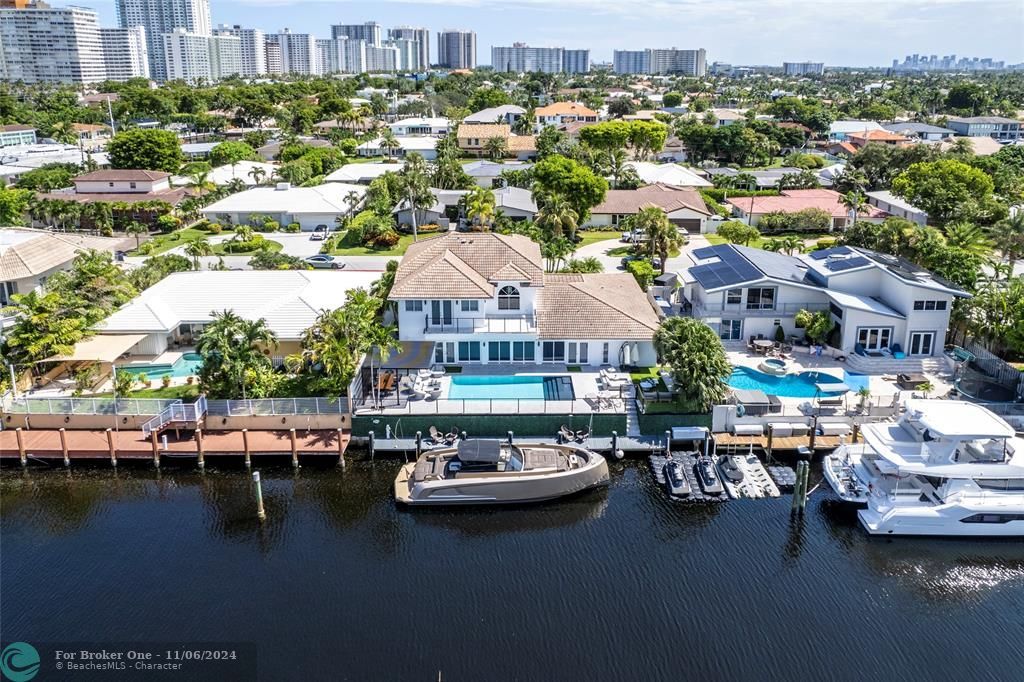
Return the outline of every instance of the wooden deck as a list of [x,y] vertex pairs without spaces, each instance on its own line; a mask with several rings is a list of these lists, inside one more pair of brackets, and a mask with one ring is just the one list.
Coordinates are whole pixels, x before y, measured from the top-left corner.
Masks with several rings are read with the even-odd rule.
[[[295,430],[295,454],[302,456],[336,457],[345,452],[351,439],[350,433],[334,430]],[[65,436],[69,460],[110,459],[110,453],[107,432],[103,430],[65,430]],[[22,446],[27,456],[45,459],[62,459],[64,455],[59,430],[33,430],[21,430]],[[252,457],[274,455],[293,455],[291,431],[247,431],[249,452]],[[240,430],[229,431],[207,431],[202,433],[203,456],[245,456],[245,434]],[[116,459],[153,459],[153,443],[136,430],[111,431]],[[176,435],[172,428],[157,438],[159,455],[169,457],[198,456],[197,442],[192,431],[183,431]],[[15,429],[0,431],[0,458],[7,459],[21,458]],[[164,448],[163,435],[167,435],[167,446]]]
[[[768,443],[768,436],[748,436],[719,433],[714,436],[719,445],[748,445],[752,444],[756,447],[766,448]],[[794,436],[792,437],[773,437],[772,442],[773,450],[794,450],[802,446],[810,446],[810,436]],[[840,445],[840,436],[825,436],[817,435],[814,441],[814,450],[825,449],[834,449]]]

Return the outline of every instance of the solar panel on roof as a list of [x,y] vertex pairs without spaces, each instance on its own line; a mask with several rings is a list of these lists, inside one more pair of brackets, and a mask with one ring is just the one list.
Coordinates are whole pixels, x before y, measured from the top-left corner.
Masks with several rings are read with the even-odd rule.
[[696,258],[700,259],[704,259],[714,257],[719,255],[715,250],[715,246],[710,246],[708,247],[702,247],[694,250],[693,253]]
[[811,258],[818,260],[822,260],[834,255],[843,255],[853,253],[849,247],[843,246],[839,246],[826,249],[823,249],[815,251],[810,254]]
[[869,264],[869,260],[863,257],[857,256],[858,257],[837,259],[831,260],[826,263],[826,268],[833,272],[839,272],[863,266]]

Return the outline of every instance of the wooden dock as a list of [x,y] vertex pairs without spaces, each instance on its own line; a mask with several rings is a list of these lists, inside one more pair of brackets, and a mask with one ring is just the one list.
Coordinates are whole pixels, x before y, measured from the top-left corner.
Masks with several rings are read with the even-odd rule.
[[183,431],[176,433],[172,430],[148,439],[138,430],[83,430],[9,429],[0,432],[0,460],[24,460],[29,459],[77,461],[103,460],[151,460],[193,458],[202,464],[206,457],[240,457],[251,458],[271,456],[290,456],[296,464],[299,457],[342,458],[351,440],[349,432],[338,430],[216,431]]
[[[718,446],[748,446],[752,444],[756,447],[767,449],[768,443],[768,436],[747,436],[724,433],[713,434]],[[788,437],[772,437],[772,450],[794,451],[801,447],[806,447],[810,445],[810,436],[792,436]],[[825,436],[817,435],[814,439],[814,450],[832,450],[840,445],[840,436]]]

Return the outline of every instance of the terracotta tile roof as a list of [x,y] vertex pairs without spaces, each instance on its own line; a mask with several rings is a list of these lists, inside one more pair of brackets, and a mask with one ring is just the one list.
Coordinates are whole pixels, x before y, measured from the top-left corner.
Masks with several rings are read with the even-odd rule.
[[[841,194],[832,190],[822,189],[811,189],[809,190],[787,190],[776,196],[746,197],[727,199],[726,203],[737,208],[745,214],[761,215],[774,212],[792,213],[809,208],[817,208],[827,211],[834,218],[848,217],[848,209],[840,203]],[[871,205],[866,205],[867,212],[861,215],[871,218],[885,217],[887,213]]]
[[508,138],[507,143],[509,151],[536,151],[536,140],[535,136],[529,135],[513,135]]
[[44,273],[71,261],[81,250],[92,249],[107,251],[134,247],[134,239],[121,239],[71,234],[24,228],[6,228],[0,231],[0,280],[7,281],[21,279]]
[[553,116],[597,117],[598,113],[590,109],[579,103],[573,102],[557,102],[546,106],[535,109],[535,116],[540,117]]
[[111,193],[104,192],[82,193],[38,193],[36,198],[53,200],[72,201],[80,203],[103,202],[134,203],[152,201],[161,201],[176,207],[183,200],[193,193],[187,188],[176,188],[159,192]]
[[508,138],[511,134],[511,127],[507,124],[490,123],[486,124],[462,124],[458,127],[457,136],[459,139],[472,138],[478,138],[482,140],[486,140],[495,137]]
[[611,214],[620,215],[638,213],[642,208],[652,205],[659,206],[668,213],[685,208],[707,215],[711,215],[699,193],[691,188],[682,188],[660,183],[656,183],[636,190],[608,190],[603,202],[591,209],[591,214]]
[[390,296],[392,300],[445,298],[452,299],[490,298],[494,292],[494,281],[528,281],[531,286],[543,286],[544,279],[540,245],[521,235],[501,235],[494,233],[449,233],[441,236],[419,241],[410,246],[400,264]]
[[72,128],[79,132],[96,132],[109,130],[109,126],[97,124],[72,123]]
[[536,306],[539,339],[602,339],[651,340],[660,323],[659,316],[633,276],[627,273],[604,273],[600,274],[549,274],[544,277],[544,287],[538,294]]
[[862,140],[866,142],[885,142],[889,141],[896,142],[906,142],[910,141],[905,136],[885,130],[868,130],[861,132],[847,133],[847,139],[858,140]]
[[37,129],[33,126],[18,124],[9,124],[7,125],[0,125],[0,132],[14,132],[33,131]]
[[158,171],[127,169],[123,170],[111,169],[106,170],[98,170],[75,177],[72,181],[97,182],[126,181],[145,181],[150,182],[157,181],[169,178],[171,174],[166,172]]

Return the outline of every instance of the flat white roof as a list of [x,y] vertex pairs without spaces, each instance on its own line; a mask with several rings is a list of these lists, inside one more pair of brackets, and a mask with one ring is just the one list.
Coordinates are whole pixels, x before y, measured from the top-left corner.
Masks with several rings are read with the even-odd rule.
[[632,167],[643,182],[647,184],[661,183],[684,187],[712,187],[713,183],[699,176],[693,171],[677,164],[673,163],[660,164],[648,162],[629,162],[627,166]]
[[905,403],[908,412],[921,412],[920,421],[929,431],[938,436],[953,439],[971,440],[990,438],[1006,438],[1014,436],[1015,431],[1008,423],[981,405],[963,401],[943,400],[909,399]]
[[280,340],[297,340],[312,323],[321,310],[342,307],[348,291],[360,287],[366,288],[381,276],[381,272],[365,271],[255,271],[192,271],[171,274],[141,294],[97,326],[98,330],[108,333],[150,333],[169,332],[184,323],[206,323],[212,320],[214,311],[230,310],[248,320],[264,319]]
[[905,316],[882,302],[867,296],[849,293],[825,288],[821,290],[837,304],[845,308],[887,316],[901,319],[905,319]]
[[[266,173],[264,183],[272,178],[277,169],[275,164],[250,161],[240,161],[233,165],[228,164],[212,169],[209,174],[209,180],[219,186],[226,185],[237,178],[249,186],[255,186],[256,182],[249,173],[254,168],[259,167]],[[173,176],[172,183],[176,186],[186,185],[191,179],[185,176]]]
[[[402,149],[407,151],[430,150],[434,150],[439,138],[430,136],[401,136],[396,138]],[[364,149],[380,151],[386,154],[386,150],[381,150],[380,145],[381,138],[378,137],[370,141],[360,144],[356,149]]]
[[924,214],[926,212],[887,190],[879,190],[866,192],[866,196],[888,204],[892,206],[910,212]]
[[344,198],[350,192],[356,192],[361,199],[366,192],[367,186],[333,182],[313,187],[290,187],[279,189],[275,186],[269,187],[258,187],[234,194],[201,209],[203,215],[214,215],[220,213],[278,213],[303,214],[347,214],[350,209]]
[[404,162],[397,163],[353,163],[347,164],[324,177],[324,182],[358,183],[364,180],[371,180],[381,176],[388,172],[400,172],[404,167]]

